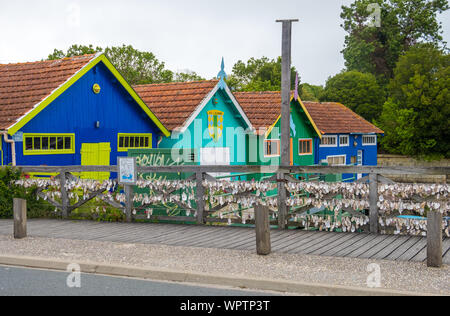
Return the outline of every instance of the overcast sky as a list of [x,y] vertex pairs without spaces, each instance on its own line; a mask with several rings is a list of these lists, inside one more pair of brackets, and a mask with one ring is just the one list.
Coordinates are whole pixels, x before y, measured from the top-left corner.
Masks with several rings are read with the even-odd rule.
[[[0,0],[0,63],[32,61],[44,59],[56,48],[65,50],[72,44],[91,44],[102,47],[129,44],[140,50],[151,51],[173,71],[190,69],[209,79],[216,76],[219,71],[221,58],[225,58],[226,70],[229,74],[235,62],[253,57],[259,58],[263,56],[274,58],[281,54],[281,24],[274,22],[277,18],[297,18],[301,20],[293,26],[293,65],[299,70],[302,81],[314,84],[323,84],[329,76],[340,72],[345,65],[341,52],[343,47],[345,34],[341,27],[340,8],[342,4],[348,5],[354,0],[227,0],[223,1],[205,0],[57,0]],[[438,17],[443,23],[445,40],[450,43],[450,12]]]

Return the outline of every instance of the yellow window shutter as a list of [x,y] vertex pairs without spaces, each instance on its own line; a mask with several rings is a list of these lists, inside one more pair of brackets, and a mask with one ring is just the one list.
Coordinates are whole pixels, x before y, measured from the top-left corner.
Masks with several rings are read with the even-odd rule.
[[[111,148],[110,143],[99,143],[98,146],[99,146],[98,153],[98,165],[107,166],[111,165],[110,164],[110,158]],[[99,172],[98,175],[98,180],[105,180],[109,179],[111,173],[107,172]]]

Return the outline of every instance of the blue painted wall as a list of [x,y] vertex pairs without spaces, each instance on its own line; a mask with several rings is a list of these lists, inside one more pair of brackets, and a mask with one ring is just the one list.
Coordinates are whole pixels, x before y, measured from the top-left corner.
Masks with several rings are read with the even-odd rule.
[[[81,156],[80,152],[82,143],[98,143],[103,142],[111,144],[110,164],[115,166],[118,156],[126,156],[127,152],[117,153],[117,133],[152,133],[152,147],[156,148],[160,133],[159,129],[122,86],[104,64],[100,62],[23,127],[19,132],[30,133],[75,133],[75,154],[47,155],[23,155],[23,142],[16,143],[16,155],[17,165],[81,165]],[[4,159],[5,165],[12,162],[10,149],[5,151]],[[100,85],[102,91],[98,94],[94,94],[92,88],[95,83]],[[100,128],[94,126],[96,121],[100,121]]]
[[4,142],[3,135],[0,135],[0,165],[6,165],[7,163],[6,159],[7,155],[8,147],[6,143]]
[[[219,89],[214,96],[210,99],[206,105],[196,118],[190,125],[184,133],[180,134],[172,133],[171,138],[164,138],[158,147],[163,148],[179,148],[190,149],[195,148],[199,154],[200,148],[217,147],[222,148],[226,147],[230,148],[230,157],[231,165],[243,165],[247,164],[247,155],[246,151],[248,138],[245,132],[248,127],[239,112],[231,101],[227,93]],[[223,136],[215,143],[210,136],[208,130],[208,116],[207,111],[216,110],[224,112],[223,119]],[[218,104],[212,103],[214,99]]]
[[[319,164],[321,160],[327,159],[327,156],[340,155],[346,155],[346,165],[351,165],[351,156],[357,156],[358,150],[363,150],[363,165],[377,165],[377,145],[362,145],[362,134],[332,134],[337,136],[338,143],[336,147],[320,147],[320,139],[317,138],[315,142],[315,164]],[[349,135],[349,146],[339,146],[339,136],[342,135]]]
[[[315,147],[315,164],[319,164],[322,160],[326,160],[327,156],[346,155],[346,165],[351,165],[351,157],[353,156],[357,157],[359,149],[363,151],[363,156],[362,165],[375,166],[377,165],[377,145],[362,145],[362,138],[363,134],[329,134],[332,135],[337,135],[337,147],[320,147],[320,139],[317,138],[314,145]],[[339,135],[349,135],[349,146],[339,146]],[[355,176],[351,174],[342,174],[343,179],[349,179]]]

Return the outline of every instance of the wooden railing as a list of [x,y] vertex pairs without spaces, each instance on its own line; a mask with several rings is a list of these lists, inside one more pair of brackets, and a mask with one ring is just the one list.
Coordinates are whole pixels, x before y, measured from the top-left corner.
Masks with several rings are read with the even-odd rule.
[[[288,209],[285,203],[289,193],[284,185],[288,182],[296,182],[300,181],[291,175],[298,174],[368,174],[357,181],[362,182],[368,182],[370,191],[369,196],[370,207],[369,212],[369,219],[370,233],[379,234],[378,221],[379,217],[378,202],[378,183],[394,183],[390,180],[385,178],[380,174],[412,174],[445,175],[450,174],[450,167],[389,167],[367,166],[282,166],[278,167],[268,166],[147,166],[137,168],[138,173],[155,173],[159,174],[168,173],[180,173],[195,174],[187,180],[196,181],[196,218],[197,224],[204,224],[208,222],[208,210],[205,210],[205,189],[203,185],[203,180],[216,181],[209,173],[230,173],[230,177],[236,173],[256,174],[261,173],[270,173],[275,174],[266,180],[278,182],[278,201],[277,224],[279,229],[285,229],[288,224]],[[62,211],[62,217],[67,218],[71,211],[101,194],[104,190],[93,192],[84,199],[71,206],[65,187],[66,180],[72,177],[71,173],[88,172],[117,172],[117,166],[21,166],[20,169],[25,173],[57,173],[61,182],[61,203],[54,201],[48,201]],[[428,234],[427,253],[429,266],[442,266],[442,227],[443,215],[438,212],[433,212],[432,216],[428,216]],[[265,254],[270,252],[269,224],[275,224],[266,219],[270,210],[264,205],[256,205],[255,210],[255,223],[257,230],[258,253]],[[115,207],[124,209],[127,221],[132,221],[133,197],[133,186],[125,186],[126,202],[124,206],[119,203],[113,203]],[[184,221],[192,220],[192,217],[178,219]],[[169,219],[160,216],[159,219]]]

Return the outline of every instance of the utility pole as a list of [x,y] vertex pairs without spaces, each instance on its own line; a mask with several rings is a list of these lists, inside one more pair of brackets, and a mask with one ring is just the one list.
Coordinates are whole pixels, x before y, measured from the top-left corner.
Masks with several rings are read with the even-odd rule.
[[[288,19],[284,20],[275,20],[282,23],[282,81],[281,94],[282,98],[281,109],[281,142],[280,146],[281,158],[281,166],[285,167],[290,165],[290,109],[291,87],[291,53],[292,23],[300,21],[297,19]],[[285,183],[285,174],[278,174],[278,225],[279,229],[285,229],[287,224],[287,219],[288,209],[285,203],[287,198],[288,193],[284,185]]]

